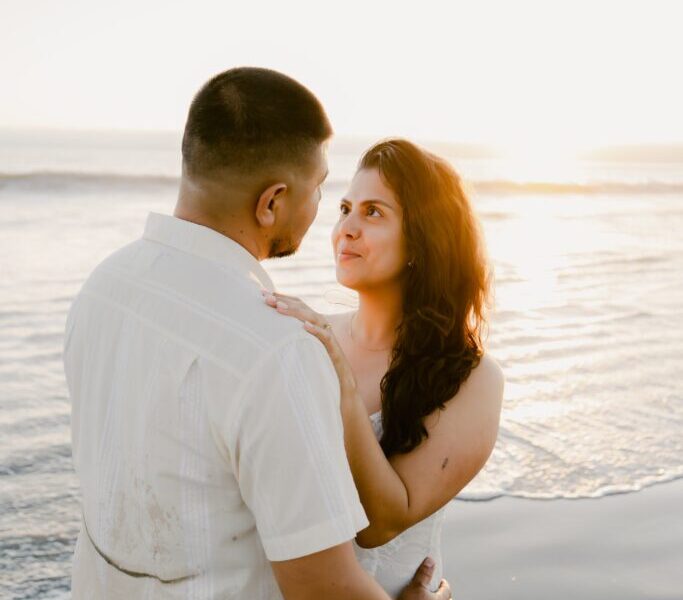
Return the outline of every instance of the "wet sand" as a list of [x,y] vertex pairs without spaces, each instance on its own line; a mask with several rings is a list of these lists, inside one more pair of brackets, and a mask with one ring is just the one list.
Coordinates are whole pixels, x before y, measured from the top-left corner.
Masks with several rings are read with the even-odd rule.
[[444,574],[449,580],[456,600],[608,600],[683,600],[683,479],[653,486],[638,492],[582,500],[531,500],[505,497],[486,502],[455,501],[448,506],[443,533]]

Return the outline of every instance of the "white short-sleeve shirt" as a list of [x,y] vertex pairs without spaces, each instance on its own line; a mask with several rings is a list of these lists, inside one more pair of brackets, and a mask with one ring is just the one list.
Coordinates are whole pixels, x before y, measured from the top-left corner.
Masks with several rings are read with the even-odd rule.
[[267,600],[281,598],[269,562],[301,557],[347,541],[368,524],[345,457],[337,375],[322,345],[294,319],[284,317],[265,305],[259,290],[274,287],[259,262],[240,245],[213,230],[172,216],[150,214],[143,237],[113,254],[95,269],[75,300],[67,319],[64,360],[72,407],[73,457],[82,492],[83,521],[74,556],[72,588],[73,599],[168,598]]

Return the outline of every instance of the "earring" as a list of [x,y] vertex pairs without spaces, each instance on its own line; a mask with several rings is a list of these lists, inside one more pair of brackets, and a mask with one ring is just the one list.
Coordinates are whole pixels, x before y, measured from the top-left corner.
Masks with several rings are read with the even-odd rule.
[[414,264],[413,261],[409,261],[407,264],[408,267],[411,268],[415,265]]

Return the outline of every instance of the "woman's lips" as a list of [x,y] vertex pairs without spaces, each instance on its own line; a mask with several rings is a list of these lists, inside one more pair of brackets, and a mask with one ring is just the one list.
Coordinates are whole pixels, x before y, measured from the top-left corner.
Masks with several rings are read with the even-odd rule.
[[339,253],[338,257],[340,262],[343,262],[357,258],[360,258],[360,255],[349,251],[343,251]]

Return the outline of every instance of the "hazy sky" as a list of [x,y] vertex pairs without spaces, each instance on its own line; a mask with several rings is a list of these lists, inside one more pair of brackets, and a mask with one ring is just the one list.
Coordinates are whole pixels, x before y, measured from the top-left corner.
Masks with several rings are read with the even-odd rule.
[[544,1],[538,2],[372,1],[175,2],[167,0],[128,1],[0,0],[0,127],[124,128],[181,129],[193,94],[210,75],[236,65],[257,65],[278,69],[301,80],[321,98],[339,134],[406,135],[426,139],[507,144],[539,152],[568,150],[577,146],[645,142],[683,142],[683,87],[681,75],[683,60],[683,2]]

